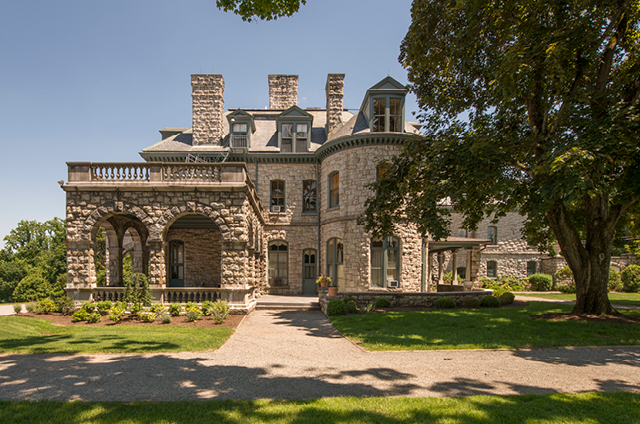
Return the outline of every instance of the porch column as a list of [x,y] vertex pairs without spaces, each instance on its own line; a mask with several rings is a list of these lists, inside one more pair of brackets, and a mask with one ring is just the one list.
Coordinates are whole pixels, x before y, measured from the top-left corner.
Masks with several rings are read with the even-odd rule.
[[120,247],[110,247],[112,246],[106,248],[106,286],[118,286],[123,283],[122,278],[122,256]]
[[444,253],[440,251],[437,255],[438,261],[438,284],[443,284],[443,271],[444,257]]
[[427,266],[426,275],[427,273],[426,281],[425,286],[426,284],[426,291],[430,291],[430,289],[432,281],[432,253],[428,252],[427,251],[426,268]]
[[457,277],[457,250],[452,250],[452,284],[458,284]]
[[471,264],[472,264],[471,260],[472,253],[472,249],[466,249],[466,264],[465,281],[470,282],[471,280]]
[[149,249],[149,280],[150,284],[162,286],[162,288],[166,287],[165,255],[164,245],[162,241],[148,241],[147,245]]

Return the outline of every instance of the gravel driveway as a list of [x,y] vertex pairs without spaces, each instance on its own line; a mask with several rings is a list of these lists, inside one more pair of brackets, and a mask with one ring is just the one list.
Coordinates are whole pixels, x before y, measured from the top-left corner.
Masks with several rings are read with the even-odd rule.
[[247,399],[270,398],[299,399],[338,396],[457,396],[481,394],[510,394],[597,391],[640,391],[640,347],[580,348],[513,350],[418,351],[404,352],[365,352],[338,334],[325,316],[318,312],[255,311],[247,317],[227,343],[217,351],[169,354],[83,354],[73,355],[51,354],[0,354],[0,400],[39,399],[105,401],[208,399]]

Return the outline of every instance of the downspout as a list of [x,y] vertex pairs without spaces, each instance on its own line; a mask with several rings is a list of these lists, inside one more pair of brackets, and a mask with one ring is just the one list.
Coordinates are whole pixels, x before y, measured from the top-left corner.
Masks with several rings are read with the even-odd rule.
[[321,211],[320,204],[321,195],[320,194],[319,164],[319,160],[320,159],[316,158],[316,180],[317,192],[316,196],[317,214],[317,276],[321,274],[320,264],[321,252],[321,238],[320,215]]

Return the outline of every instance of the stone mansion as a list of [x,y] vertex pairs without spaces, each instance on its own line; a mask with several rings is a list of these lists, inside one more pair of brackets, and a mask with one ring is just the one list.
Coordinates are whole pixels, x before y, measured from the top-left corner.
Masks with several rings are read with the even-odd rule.
[[[405,119],[405,87],[388,76],[365,92],[360,109],[354,112],[343,108],[344,74],[329,74],[326,83],[326,107],[301,109],[297,104],[298,75],[269,75],[269,108],[224,110],[224,78],[220,75],[192,75],[192,128],[162,128],[159,142],[139,152],[145,163],[68,163],[68,180],[63,186],[67,199],[66,222],[67,228],[68,294],[78,300],[94,298],[121,299],[123,257],[130,254],[133,271],[148,274],[155,298],[162,301],[201,300],[223,297],[237,313],[252,311],[256,297],[263,293],[309,295],[317,294],[315,280],[319,274],[329,275],[342,292],[400,291],[405,292],[431,291],[447,269],[464,278],[469,288],[480,276],[514,275],[521,278],[540,269],[543,257],[520,239],[522,217],[512,213],[495,226],[484,220],[474,235],[456,227],[461,219],[454,217],[452,237],[438,242],[422,238],[411,225],[402,226],[394,236],[374,239],[357,224],[367,198],[373,194],[368,185],[375,181],[381,171],[377,163],[398,154],[407,140],[421,140],[420,126]],[[94,251],[98,230],[106,233],[106,285],[97,287]]]

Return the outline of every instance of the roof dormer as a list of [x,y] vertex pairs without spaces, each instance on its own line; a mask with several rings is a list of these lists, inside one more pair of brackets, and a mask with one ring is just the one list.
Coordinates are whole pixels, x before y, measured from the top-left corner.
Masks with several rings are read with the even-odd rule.
[[251,145],[251,134],[255,132],[256,130],[253,116],[241,109],[237,109],[226,116],[229,122],[229,145],[233,148],[249,148]]
[[313,122],[313,116],[299,107],[294,105],[283,112],[276,118],[278,135],[278,146],[281,153],[305,153],[309,151],[311,140],[311,130]]
[[364,99],[361,109],[368,123],[371,132],[404,132],[404,119],[405,99],[407,92],[406,87],[391,77],[387,76],[368,90]]

